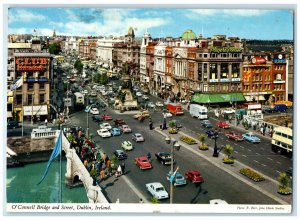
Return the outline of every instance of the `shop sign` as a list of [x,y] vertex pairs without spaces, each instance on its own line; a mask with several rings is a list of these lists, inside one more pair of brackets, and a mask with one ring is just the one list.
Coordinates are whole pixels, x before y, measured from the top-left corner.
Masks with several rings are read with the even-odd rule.
[[226,78],[227,79],[220,79],[220,82],[230,82],[230,79]]
[[239,78],[232,78],[231,81],[234,82],[241,81],[241,79]]
[[209,82],[218,82],[218,79],[210,79]]
[[39,115],[47,115],[48,113],[47,109],[47,105],[40,105],[36,106],[25,106],[23,107],[24,111],[24,116]]
[[49,58],[43,57],[16,57],[15,61],[16,69],[16,70],[21,71],[41,71],[46,69],[46,68],[49,64]]

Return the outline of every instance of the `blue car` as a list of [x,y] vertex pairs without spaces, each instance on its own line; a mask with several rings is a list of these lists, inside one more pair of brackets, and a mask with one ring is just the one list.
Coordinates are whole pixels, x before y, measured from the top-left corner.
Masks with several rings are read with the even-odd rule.
[[[174,186],[184,185],[187,184],[185,177],[180,173],[178,172],[176,172],[175,177],[173,181]],[[171,174],[170,171],[167,175],[167,180],[170,181]]]
[[244,139],[244,140],[248,141],[252,143],[260,143],[261,140],[251,132],[247,133],[242,135]]
[[117,128],[113,127],[111,130],[112,137],[113,136],[117,136],[121,135],[121,132],[119,128]]
[[212,128],[213,126],[210,122],[209,120],[203,120],[201,123],[202,126],[206,128]]
[[216,131],[212,130],[208,130],[206,133],[209,138],[214,139],[218,137],[218,133]]

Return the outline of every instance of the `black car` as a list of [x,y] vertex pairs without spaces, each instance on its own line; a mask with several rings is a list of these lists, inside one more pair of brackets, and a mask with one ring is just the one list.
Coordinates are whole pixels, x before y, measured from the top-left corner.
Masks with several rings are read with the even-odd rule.
[[93,115],[92,117],[93,121],[98,122],[102,122],[103,120],[103,118],[98,115]]
[[122,150],[116,150],[115,149],[114,154],[117,158],[119,160],[126,159],[127,157],[126,153]]
[[218,132],[217,132],[213,130],[208,130],[206,133],[209,138],[214,139],[218,137]]
[[19,127],[19,123],[16,121],[9,121],[7,124],[7,128],[10,129],[18,128]]
[[166,152],[157,152],[159,153],[155,153],[155,156],[158,161],[162,164],[164,165],[168,165],[171,164],[171,154]]

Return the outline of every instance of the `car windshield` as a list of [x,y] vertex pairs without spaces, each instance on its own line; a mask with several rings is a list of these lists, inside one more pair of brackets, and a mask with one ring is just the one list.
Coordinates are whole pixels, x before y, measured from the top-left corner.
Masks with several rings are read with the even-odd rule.
[[147,163],[149,161],[146,159],[142,159],[141,162],[143,163]]
[[156,188],[156,190],[157,192],[162,191],[164,191],[164,188],[163,187],[160,187]]

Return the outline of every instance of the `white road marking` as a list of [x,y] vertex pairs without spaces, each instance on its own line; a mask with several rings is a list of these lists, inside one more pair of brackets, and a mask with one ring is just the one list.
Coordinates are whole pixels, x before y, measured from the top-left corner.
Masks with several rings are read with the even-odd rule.
[[242,147],[241,145],[240,148],[244,149],[243,145]]
[[276,163],[281,164],[278,160]]
[[250,149],[248,149],[248,151],[253,151]]
[[265,166],[266,166],[268,165],[262,164],[260,165]]
[[248,157],[246,155],[242,155],[244,157]]
[[256,153],[257,155],[261,155],[262,154]]
[[271,160],[272,162],[273,160],[273,159],[268,157],[267,159]]
[[259,163],[258,161],[254,160],[254,162]]

